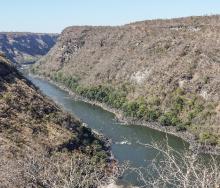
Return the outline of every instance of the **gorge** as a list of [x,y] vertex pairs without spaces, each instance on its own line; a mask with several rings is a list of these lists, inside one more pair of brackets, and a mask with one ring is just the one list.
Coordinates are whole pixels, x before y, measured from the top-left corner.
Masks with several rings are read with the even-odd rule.
[[[98,187],[102,184],[106,185],[113,180],[123,187],[134,186],[153,187],[152,184],[168,187],[193,187],[195,182],[197,186],[204,185],[219,185],[219,159],[216,155],[220,154],[220,37],[220,15],[214,15],[162,20],[151,20],[132,23],[120,26],[73,26],[65,28],[61,34],[5,33],[0,33],[0,140],[0,159],[0,177],[5,187],[25,187],[25,185],[45,187],[79,187]],[[121,175],[112,173],[112,167],[119,171],[126,160],[130,161],[129,168]],[[75,172],[81,169],[80,174],[70,172],[70,163],[76,166]],[[21,73],[17,71],[16,67],[21,68]],[[77,186],[75,182],[82,183]],[[171,185],[177,182],[176,186]]]
[[117,27],[109,27],[75,26],[66,28],[61,34],[55,46],[50,50],[48,54],[39,60],[34,66],[32,70],[35,74],[42,75],[62,84],[71,90],[84,97],[93,100],[106,104],[113,108],[121,110],[125,116],[134,120],[149,121],[157,121],[164,127],[173,127],[179,135],[187,132],[193,135],[197,143],[210,146],[219,149],[220,95],[220,91],[219,36],[219,16],[202,16],[165,20],[155,20],[139,22]]

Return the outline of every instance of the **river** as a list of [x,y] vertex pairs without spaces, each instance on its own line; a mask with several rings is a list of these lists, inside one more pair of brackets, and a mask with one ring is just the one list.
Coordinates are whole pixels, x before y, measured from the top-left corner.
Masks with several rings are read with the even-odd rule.
[[[134,125],[127,125],[120,123],[115,120],[115,115],[109,112],[104,110],[98,106],[92,105],[82,101],[76,100],[65,91],[61,90],[61,89],[45,80],[39,78],[28,76],[28,79],[32,81],[35,85],[39,87],[42,92],[53,100],[58,104],[63,107],[63,109],[71,113],[79,118],[84,122],[88,124],[89,127],[103,134],[112,140],[112,151],[116,159],[121,163],[125,161],[129,161],[133,167],[147,167],[150,161],[155,157],[158,152],[154,149],[146,147],[144,144],[150,144],[153,142],[164,142],[168,137],[168,142],[175,150],[182,151],[188,148],[188,144],[181,139],[172,135],[166,135],[165,133],[151,129],[146,127]],[[136,186],[140,186],[140,181],[138,181],[135,174],[131,174],[127,172],[120,181],[124,184],[130,184]]]

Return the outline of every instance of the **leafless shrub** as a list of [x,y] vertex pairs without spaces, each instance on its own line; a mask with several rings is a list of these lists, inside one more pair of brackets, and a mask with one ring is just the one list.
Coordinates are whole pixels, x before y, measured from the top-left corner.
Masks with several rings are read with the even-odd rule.
[[115,164],[107,165],[104,163],[98,163],[90,159],[90,157],[80,153],[57,153],[51,156],[44,155],[39,153],[29,152],[25,153],[25,155],[16,159],[10,158],[9,156],[1,157],[5,154],[0,146],[1,161],[0,159],[0,169],[1,187],[5,187],[9,188],[14,187],[24,187],[61,188],[90,188],[103,187],[117,180],[119,176],[123,175],[124,171],[129,171],[132,173],[137,173],[140,183],[145,187],[159,188],[162,187],[189,188],[207,188],[211,187],[218,188],[220,184],[220,165],[217,159],[212,156],[208,158],[202,158],[199,154],[188,151],[180,151],[175,150],[167,144],[162,144],[155,143],[151,144],[143,144],[147,147],[153,148],[158,151],[157,156],[153,159],[148,167],[138,168],[130,167],[126,164],[119,166]]
[[167,144],[165,146],[161,144],[155,143],[151,145],[149,144],[143,144],[147,147],[153,148],[158,151],[158,155],[152,160],[150,165],[146,168],[132,168],[131,170],[137,173],[140,181],[141,181],[144,187],[151,187],[155,188],[162,187],[189,188],[204,188],[213,187],[217,188],[220,187],[220,165],[215,157],[211,156],[206,158],[199,156],[198,153],[194,153],[190,151],[184,151],[180,152],[174,149]]
[[0,171],[1,185],[3,187],[30,187],[59,188],[95,188],[100,186],[104,186],[110,183],[118,178],[123,172],[127,166],[123,165],[119,167],[116,163],[108,164],[104,162],[97,162],[91,159],[92,158],[81,153],[72,153],[71,155],[68,153],[57,153],[51,156],[44,155],[32,152],[28,152],[23,156],[18,159],[9,159],[1,160],[0,165]]
[[49,159],[50,160],[41,158],[42,162],[35,161],[35,158],[31,158],[28,163],[26,163],[28,171],[24,174],[27,179],[31,179],[31,184],[42,184],[43,187],[52,187],[54,188],[59,187],[70,188],[74,187],[79,188],[89,188],[96,187],[107,184],[114,180],[124,172],[124,168],[113,165],[106,166],[106,163],[99,164],[91,161],[91,159],[81,154],[74,154],[70,159],[66,159],[66,156],[59,156],[59,161],[56,156]]

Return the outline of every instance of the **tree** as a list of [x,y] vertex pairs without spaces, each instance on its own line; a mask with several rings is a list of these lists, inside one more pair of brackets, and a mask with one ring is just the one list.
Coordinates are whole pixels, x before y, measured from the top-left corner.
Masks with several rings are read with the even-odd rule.
[[165,146],[160,144],[155,143],[153,144],[143,144],[147,147],[153,148],[153,149],[157,150],[159,155],[164,157],[159,159],[157,157],[151,161],[151,164],[146,168],[131,168],[132,171],[137,173],[139,178],[143,185],[143,187],[152,188],[164,187],[187,188],[207,188],[211,187],[215,188],[219,188],[220,184],[220,165],[216,158],[212,156],[208,159],[205,159],[198,155],[198,152],[186,151],[180,152],[174,149],[167,144]]

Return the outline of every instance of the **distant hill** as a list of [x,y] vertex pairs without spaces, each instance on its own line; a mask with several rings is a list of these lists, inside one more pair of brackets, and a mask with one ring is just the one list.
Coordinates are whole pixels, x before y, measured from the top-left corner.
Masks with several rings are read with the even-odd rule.
[[41,74],[64,84],[76,92],[90,99],[106,103],[111,107],[118,108],[123,111],[125,116],[140,120],[149,121],[159,121],[162,126],[174,126],[178,132],[187,130],[195,135],[196,140],[204,144],[220,145],[220,34],[220,15],[215,16],[208,16],[192,17],[164,20],[152,20],[133,23],[122,26],[113,27],[99,26],[75,26],[66,28],[60,36],[58,41],[48,54],[40,59],[34,70],[37,74]]
[[19,32],[0,32],[0,52],[2,52],[14,63],[31,63],[35,61],[47,53],[56,42],[58,35],[59,34],[43,34]]

